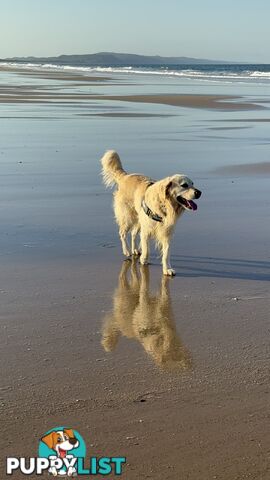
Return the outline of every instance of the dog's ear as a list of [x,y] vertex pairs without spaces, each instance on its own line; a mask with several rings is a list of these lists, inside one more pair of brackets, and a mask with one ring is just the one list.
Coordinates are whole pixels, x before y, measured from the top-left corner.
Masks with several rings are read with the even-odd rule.
[[53,449],[53,447],[55,444],[55,437],[56,433],[54,432],[52,432],[48,434],[41,438],[41,442],[42,441],[51,449]]
[[74,433],[72,429],[64,429],[64,431],[69,437],[70,438],[75,438],[75,437]]
[[169,196],[169,191],[171,187],[173,182],[170,180],[165,187],[165,198],[168,198]]

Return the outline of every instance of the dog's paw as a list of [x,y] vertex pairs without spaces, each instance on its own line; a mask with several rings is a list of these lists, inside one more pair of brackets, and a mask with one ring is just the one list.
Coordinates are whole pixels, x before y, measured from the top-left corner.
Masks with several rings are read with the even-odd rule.
[[166,269],[164,269],[163,272],[164,275],[169,276],[174,276],[176,275],[176,271],[174,269],[170,268]]
[[123,250],[123,252],[124,256],[129,257],[131,256],[131,254],[129,250],[127,249]]
[[[58,474],[56,467],[53,467],[49,468],[48,472],[52,474],[53,476],[57,476]],[[55,458],[57,458],[56,456]]]
[[140,261],[141,265],[147,265],[148,263],[148,262],[147,258],[143,257],[140,257]]
[[138,249],[134,249],[132,253],[133,256],[140,256],[141,255],[141,251]]
[[71,477],[72,475],[72,477],[77,476],[77,472],[75,468],[73,467],[69,467],[67,474],[67,475]]

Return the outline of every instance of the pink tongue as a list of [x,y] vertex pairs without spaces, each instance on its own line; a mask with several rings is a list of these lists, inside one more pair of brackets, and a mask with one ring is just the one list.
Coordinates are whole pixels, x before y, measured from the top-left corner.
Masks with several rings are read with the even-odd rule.
[[188,201],[188,202],[193,211],[197,210],[197,206],[196,203],[191,200]]
[[61,449],[59,449],[60,457],[61,458],[65,458],[66,455],[66,451]]

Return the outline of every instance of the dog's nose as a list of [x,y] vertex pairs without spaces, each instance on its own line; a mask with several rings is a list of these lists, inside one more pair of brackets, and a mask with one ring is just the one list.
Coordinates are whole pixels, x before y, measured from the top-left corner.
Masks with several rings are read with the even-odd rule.
[[196,199],[200,198],[200,197],[202,193],[202,192],[196,189],[194,191],[195,197]]
[[77,442],[77,440],[74,436],[73,438],[69,438],[69,440],[70,444],[75,445]]

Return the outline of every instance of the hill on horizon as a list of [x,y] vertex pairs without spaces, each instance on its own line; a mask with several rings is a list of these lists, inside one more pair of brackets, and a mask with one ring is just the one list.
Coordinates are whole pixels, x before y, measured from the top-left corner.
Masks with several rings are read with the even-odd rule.
[[153,56],[108,52],[101,52],[93,54],[89,54],[63,55],[47,57],[37,57],[33,56],[23,57],[16,57],[1,59],[1,61],[9,61],[39,63],[56,63],[61,65],[82,66],[137,66],[142,65],[146,66],[161,65],[185,65],[208,64],[223,64],[236,63],[226,61],[203,59],[194,58],[182,56],[180,57],[166,57],[157,55]]

